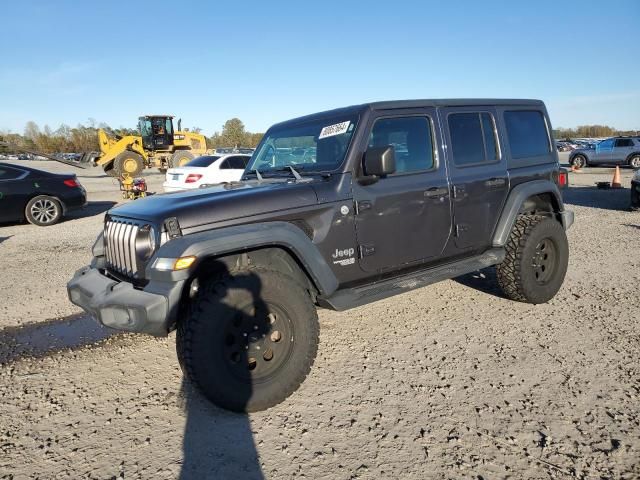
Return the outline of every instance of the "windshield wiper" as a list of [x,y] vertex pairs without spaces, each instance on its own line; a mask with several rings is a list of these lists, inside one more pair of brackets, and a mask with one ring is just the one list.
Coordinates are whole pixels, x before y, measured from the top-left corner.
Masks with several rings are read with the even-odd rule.
[[296,181],[300,181],[304,179],[292,165],[288,165],[288,167],[293,175],[295,177]]

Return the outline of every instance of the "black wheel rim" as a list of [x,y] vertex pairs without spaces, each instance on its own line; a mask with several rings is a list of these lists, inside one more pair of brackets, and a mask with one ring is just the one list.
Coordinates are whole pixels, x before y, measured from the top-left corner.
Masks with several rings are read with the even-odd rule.
[[272,304],[264,304],[259,307],[250,304],[238,310],[227,322],[224,329],[224,340],[223,352],[225,361],[230,371],[239,379],[253,383],[258,383],[267,381],[276,375],[289,359],[293,346],[294,335],[292,322],[284,309]]
[[33,218],[37,221],[44,224],[52,222],[56,218],[58,213],[56,204],[52,200],[46,199],[38,199],[31,207],[30,212]]
[[549,238],[544,238],[537,245],[532,260],[532,266],[536,282],[540,285],[546,285],[554,276],[556,268],[557,252],[557,248],[554,242]]

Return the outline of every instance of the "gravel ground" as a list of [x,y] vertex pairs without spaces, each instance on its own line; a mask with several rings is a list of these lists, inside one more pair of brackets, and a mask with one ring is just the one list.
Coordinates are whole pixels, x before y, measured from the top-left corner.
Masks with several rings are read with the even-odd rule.
[[[595,181],[611,179],[611,169],[587,169],[583,174],[572,174],[565,200],[576,213],[576,225],[568,232],[572,257],[564,287],[549,304],[534,306],[512,302],[500,297],[492,268],[346,312],[321,311],[321,346],[313,370],[301,389],[285,402],[265,412],[248,415],[229,414],[208,404],[183,381],[174,350],[174,335],[164,339],[119,334],[94,344],[55,352],[34,351],[35,358],[19,354],[21,341],[35,344],[62,323],[41,323],[80,312],[67,301],[64,285],[75,270],[89,261],[89,248],[100,228],[104,202],[55,227],[43,229],[26,225],[0,227],[0,252],[4,274],[0,279],[0,349],[5,349],[0,361],[0,478],[404,478],[640,478],[640,298],[637,293],[640,267],[640,214],[627,211],[631,171],[623,171],[623,191],[599,191],[592,187]],[[93,202],[119,201],[109,178],[100,178],[95,170],[80,174]],[[64,323],[69,329],[84,327],[91,321],[80,315]],[[153,190],[161,182],[160,175],[149,176]]]

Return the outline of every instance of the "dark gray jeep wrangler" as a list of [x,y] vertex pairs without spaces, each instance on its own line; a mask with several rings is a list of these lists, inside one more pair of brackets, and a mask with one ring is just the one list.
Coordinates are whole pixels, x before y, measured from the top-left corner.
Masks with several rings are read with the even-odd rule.
[[236,411],[256,411],[276,405],[295,391],[307,375],[316,356],[319,332],[316,307],[344,310],[494,265],[504,294],[514,300],[536,304],[549,301],[561,287],[567,268],[568,246],[565,230],[573,223],[573,213],[565,210],[559,188],[566,184],[566,174],[561,171],[550,134],[551,126],[543,102],[532,100],[419,100],[372,103],[315,114],[271,126],[250,160],[242,181],[185,192],[153,196],[114,208],[106,214],[104,228],[94,245],[92,265],[78,271],[68,285],[69,298],[108,327],[163,336],[176,329],[178,358],[187,377],[215,404]]

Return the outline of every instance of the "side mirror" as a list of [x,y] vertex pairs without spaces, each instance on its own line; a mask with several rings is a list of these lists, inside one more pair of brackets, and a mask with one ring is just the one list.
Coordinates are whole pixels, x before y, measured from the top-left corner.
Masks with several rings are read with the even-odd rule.
[[364,169],[364,174],[367,176],[381,177],[392,174],[396,171],[395,150],[393,146],[388,145],[383,147],[369,147],[365,153],[363,165]]

